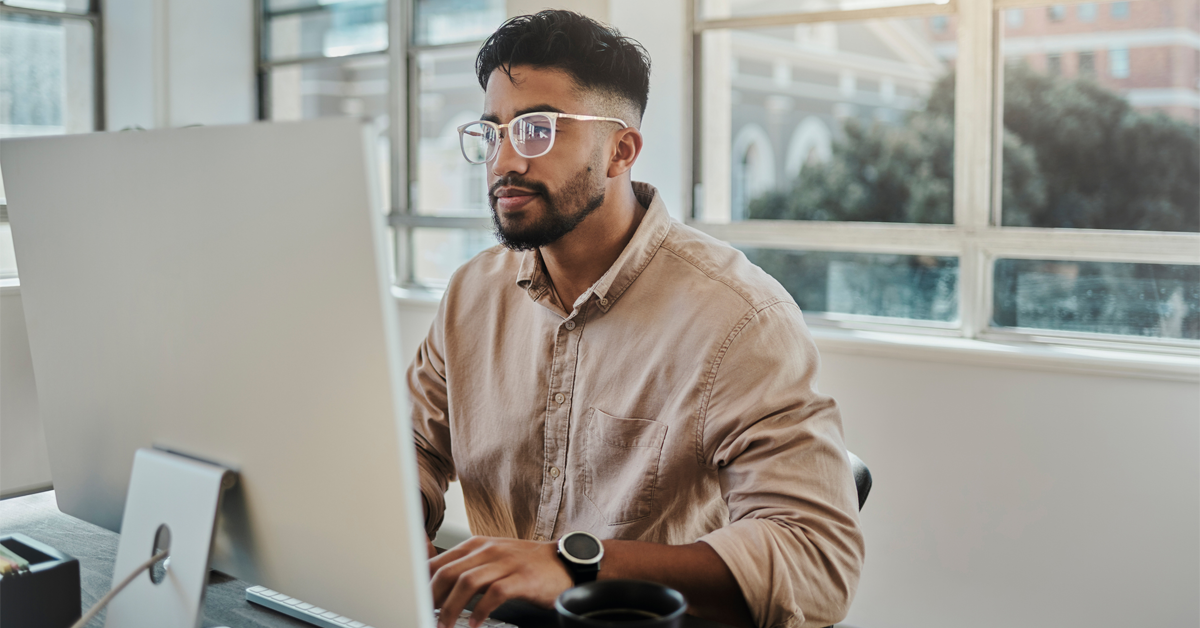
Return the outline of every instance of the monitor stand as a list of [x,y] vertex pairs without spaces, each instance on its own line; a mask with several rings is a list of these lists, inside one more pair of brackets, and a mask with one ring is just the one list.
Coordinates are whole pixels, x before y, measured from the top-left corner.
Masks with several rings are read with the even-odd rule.
[[222,493],[236,482],[237,474],[226,468],[186,456],[156,449],[137,450],[127,495],[113,580],[114,585],[162,549],[168,550],[168,557],[152,566],[149,574],[137,576],[108,606],[105,628],[194,628],[199,626],[209,568],[209,560]]

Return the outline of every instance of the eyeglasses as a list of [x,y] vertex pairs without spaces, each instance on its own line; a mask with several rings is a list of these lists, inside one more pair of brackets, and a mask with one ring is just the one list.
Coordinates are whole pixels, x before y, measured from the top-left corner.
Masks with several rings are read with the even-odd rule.
[[553,146],[555,137],[557,120],[563,118],[586,121],[618,122],[623,129],[629,126],[622,120],[617,118],[549,112],[536,112],[518,116],[506,124],[498,124],[484,120],[469,123],[458,127],[461,150],[467,161],[473,164],[483,164],[495,158],[502,140],[501,129],[507,129],[509,141],[520,156],[527,158],[535,158],[547,154]]

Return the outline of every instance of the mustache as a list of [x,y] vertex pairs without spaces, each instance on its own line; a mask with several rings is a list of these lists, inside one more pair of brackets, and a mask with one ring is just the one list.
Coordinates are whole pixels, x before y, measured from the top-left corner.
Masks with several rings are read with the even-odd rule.
[[549,191],[545,184],[540,182],[517,175],[510,175],[501,176],[494,184],[490,186],[488,192],[489,200],[494,204],[496,198],[495,194],[499,188],[509,186],[522,188],[544,196],[549,196]]

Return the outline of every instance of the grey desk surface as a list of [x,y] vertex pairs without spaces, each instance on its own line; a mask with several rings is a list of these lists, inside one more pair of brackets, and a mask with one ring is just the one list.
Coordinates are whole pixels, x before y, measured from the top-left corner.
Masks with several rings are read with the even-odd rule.
[[[0,501],[0,534],[20,533],[47,544],[80,560],[82,608],[87,610],[110,589],[119,539],[118,534],[67,515],[58,510],[53,491],[49,491]],[[211,575],[205,598],[202,627],[227,626],[234,628],[313,628],[312,625],[248,603],[243,595],[248,583],[214,571]],[[492,616],[527,628],[549,628],[558,626],[553,613],[524,604],[507,604]],[[688,616],[687,628],[722,628],[723,625]],[[103,628],[105,616],[102,612],[88,624],[86,628]]]

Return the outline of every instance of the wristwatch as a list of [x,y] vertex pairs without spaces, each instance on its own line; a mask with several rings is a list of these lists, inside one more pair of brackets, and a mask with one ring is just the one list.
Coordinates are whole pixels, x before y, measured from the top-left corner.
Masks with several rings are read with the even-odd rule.
[[596,580],[600,567],[600,562],[604,553],[604,548],[599,538],[587,532],[575,531],[567,534],[559,539],[557,552],[558,556],[563,562],[576,585],[582,584]]

